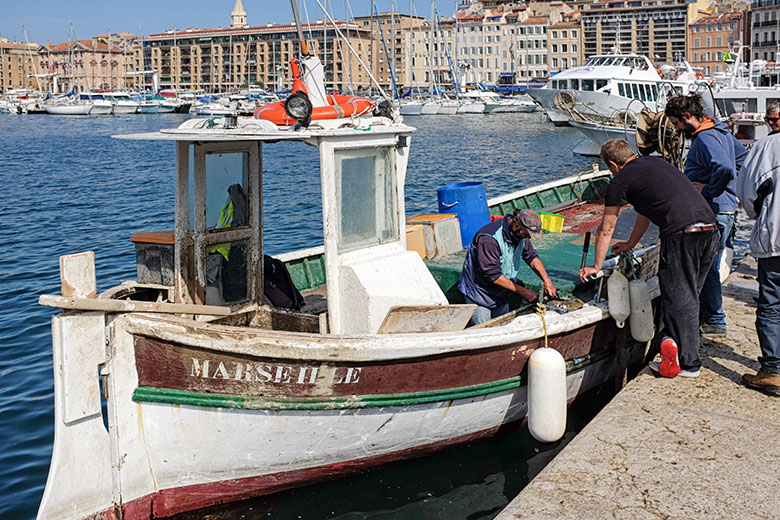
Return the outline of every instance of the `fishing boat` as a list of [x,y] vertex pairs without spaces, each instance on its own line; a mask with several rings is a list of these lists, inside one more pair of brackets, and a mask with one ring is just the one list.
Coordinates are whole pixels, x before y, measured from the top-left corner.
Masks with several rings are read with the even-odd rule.
[[[41,295],[40,303],[64,310],[53,317],[55,440],[49,476],[38,518],[159,518],[215,504],[265,494],[440,450],[495,434],[503,426],[524,421],[527,409],[525,364],[533,350],[547,343],[566,358],[568,398],[573,399],[615,377],[617,347],[634,364],[643,359],[647,346],[616,327],[604,301],[592,301],[597,287],[577,282],[583,234],[597,225],[609,173],[594,171],[490,200],[490,212],[497,216],[525,207],[559,211],[571,223],[560,233],[547,235],[538,249],[565,300],[542,315],[516,301],[512,312],[481,326],[465,328],[474,307],[463,303],[455,288],[464,257],[459,234],[446,244],[441,232],[434,250],[454,252],[425,259],[408,248],[403,184],[414,130],[398,119],[368,116],[318,123],[296,130],[253,119],[193,119],[174,129],[121,137],[176,143],[175,231],[136,235],[138,279],[97,294],[93,258],[88,252],[61,258],[62,295]],[[263,262],[262,158],[286,140],[312,144],[321,169],[324,246],[280,256],[306,303],[301,311],[269,305],[264,289],[270,272]],[[653,279],[652,262],[647,262],[646,278]],[[528,272],[529,288],[536,278]]]

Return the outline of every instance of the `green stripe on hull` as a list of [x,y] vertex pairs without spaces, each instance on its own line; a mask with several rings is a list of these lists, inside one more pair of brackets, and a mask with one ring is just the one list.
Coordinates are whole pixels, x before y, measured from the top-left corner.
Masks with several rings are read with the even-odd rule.
[[[471,398],[514,389],[527,384],[527,376],[522,374],[511,378],[499,381],[457,388],[421,392],[374,395],[319,398],[271,397],[210,394],[183,390],[149,387],[137,387],[133,394],[133,401],[222,408],[268,410],[331,410],[409,406]],[[595,354],[567,362],[567,373],[573,373],[612,355],[614,348],[605,348]]]

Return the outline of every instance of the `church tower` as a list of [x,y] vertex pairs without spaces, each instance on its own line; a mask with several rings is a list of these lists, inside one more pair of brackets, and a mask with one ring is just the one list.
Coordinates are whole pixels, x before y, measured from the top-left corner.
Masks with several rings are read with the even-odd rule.
[[247,18],[246,13],[243,7],[241,0],[236,0],[234,8],[231,14],[231,28],[238,28],[247,27]]

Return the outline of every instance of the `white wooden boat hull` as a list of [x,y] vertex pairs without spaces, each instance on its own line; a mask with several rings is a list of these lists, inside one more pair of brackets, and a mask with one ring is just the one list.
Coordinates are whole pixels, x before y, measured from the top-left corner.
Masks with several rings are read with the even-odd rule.
[[400,113],[402,115],[421,115],[423,104],[418,102],[414,102],[410,103],[401,103],[399,107]]
[[46,105],[46,113],[54,115],[88,115],[92,108],[92,104],[65,104],[61,105]]
[[94,116],[103,115],[111,115],[114,109],[113,104],[109,101],[99,100],[93,101],[93,106],[89,114]]
[[441,102],[426,102],[423,106],[421,110],[421,115],[434,115],[438,114],[441,107]]
[[570,125],[576,128],[586,137],[586,140],[579,144],[574,150],[574,154],[590,157],[596,157],[600,156],[600,149],[603,144],[612,139],[622,139],[627,140],[634,150],[636,147],[636,130],[632,127],[615,127],[594,123],[571,121]]
[[158,113],[159,109],[160,109],[160,105],[156,103],[140,103],[138,109],[138,113],[151,114]]
[[[190,320],[137,315],[121,315],[110,324],[108,354],[105,345],[105,319],[101,313],[70,313],[53,317],[55,377],[55,443],[50,472],[38,519],[106,517],[121,509],[125,519],[171,515],[221,502],[265,494],[415,456],[494,434],[500,426],[524,419],[526,412],[526,389],[521,371],[531,351],[540,345],[544,332],[538,315],[521,316],[508,325],[478,330],[419,334],[343,336],[318,336],[222,326],[214,330]],[[570,366],[566,381],[570,399],[609,380],[615,367],[611,345],[616,330],[604,303],[561,315],[546,315],[551,347],[562,349],[569,360],[580,355],[581,363]],[[92,367],[102,365],[103,381],[108,393],[108,431],[103,427],[99,386]],[[634,360],[644,355],[644,345],[631,343]]]

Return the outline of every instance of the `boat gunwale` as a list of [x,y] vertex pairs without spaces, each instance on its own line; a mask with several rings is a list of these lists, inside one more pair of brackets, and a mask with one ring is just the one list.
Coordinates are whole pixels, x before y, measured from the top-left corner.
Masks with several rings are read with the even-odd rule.
[[[371,362],[418,358],[458,353],[467,351],[507,347],[544,338],[544,326],[538,314],[520,315],[509,323],[500,326],[439,332],[344,335],[307,333],[223,325],[183,318],[139,313],[124,315],[122,328],[132,334],[150,337],[164,341],[221,352],[266,358],[307,360],[327,362]],[[585,304],[581,309],[562,314],[550,313],[545,316],[547,336],[555,336],[593,325],[609,317],[607,302]]]

